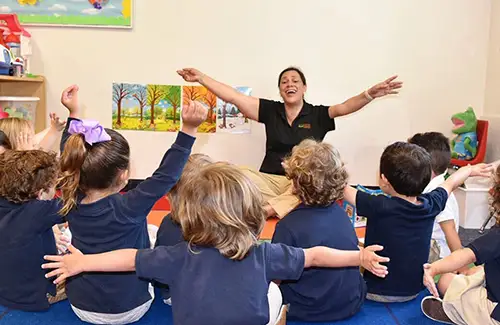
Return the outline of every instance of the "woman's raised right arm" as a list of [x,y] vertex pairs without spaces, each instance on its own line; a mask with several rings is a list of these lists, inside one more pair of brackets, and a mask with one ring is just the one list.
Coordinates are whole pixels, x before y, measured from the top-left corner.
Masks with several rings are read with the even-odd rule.
[[233,104],[247,117],[252,120],[257,121],[259,120],[259,98],[245,95],[239,92],[232,87],[222,83],[208,76],[193,68],[185,68],[176,72],[186,81],[189,82],[198,82],[212,92],[219,98],[226,102]]

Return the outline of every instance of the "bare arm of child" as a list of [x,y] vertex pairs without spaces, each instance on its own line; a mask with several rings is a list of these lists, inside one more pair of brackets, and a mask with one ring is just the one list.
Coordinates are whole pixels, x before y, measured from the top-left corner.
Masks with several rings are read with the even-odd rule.
[[[48,151],[52,150],[58,139],[60,133],[64,130],[66,122],[61,122],[58,116],[54,113],[50,113],[50,118],[51,124],[50,128],[46,131],[44,136],[38,144],[38,146],[41,150]],[[35,139],[37,136],[35,134]]]
[[61,97],[61,103],[68,109],[69,113],[69,117],[68,122],[65,127],[62,136],[60,145],[60,149],[61,153],[63,152],[65,143],[71,135],[68,131],[69,123],[71,119],[80,119],[80,106],[78,97],[79,87],[76,85],[72,85],[67,88],[62,92]]
[[492,164],[481,163],[476,165],[470,166],[472,165],[465,166],[461,168],[451,175],[441,186],[443,188],[450,194],[457,188],[464,183],[467,178],[473,176],[490,177],[493,170]]
[[[446,242],[451,252],[453,252],[462,248],[462,244],[459,236],[456,230],[456,226],[455,222],[452,218],[451,220],[446,220],[439,223],[439,225],[445,235]],[[466,273],[469,268],[467,264],[466,266],[458,270],[458,273]]]
[[463,249],[457,250],[447,257],[443,259],[437,261],[431,264],[424,264],[424,276],[423,280],[424,284],[435,297],[440,297],[434,281],[434,277],[441,274],[453,272],[466,266],[472,263],[476,262],[476,257],[473,251],[469,248],[465,248]]
[[344,190],[344,200],[348,202],[350,204],[354,206],[356,205],[356,198],[358,190],[349,185],[347,185]]
[[305,261],[304,266],[305,268],[316,267],[328,267],[333,268],[355,266],[362,266],[372,273],[380,277],[384,277],[388,274],[387,267],[379,263],[389,262],[391,260],[386,257],[381,257],[374,253],[383,249],[383,247],[378,245],[375,245],[362,248],[358,251],[351,251],[339,250],[320,246],[304,249]]
[[98,254],[93,254],[85,255],[73,246],[69,244],[68,249],[70,254],[54,256],[45,256],[44,259],[52,262],[41,265],[43,269],[55,269],[46,274],[46,278],[51,278],[57,276],[53,283],[57,284],[63,282],[66,278],[77,275],[83,272],[122,272],[135,271],[135,262],[137,249],[124,249]]

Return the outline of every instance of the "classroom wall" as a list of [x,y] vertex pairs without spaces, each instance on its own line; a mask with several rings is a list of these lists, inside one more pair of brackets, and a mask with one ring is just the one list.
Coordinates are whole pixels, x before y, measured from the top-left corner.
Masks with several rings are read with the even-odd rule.
[[[490,1],[458,0],[439,0],[404,1],[396,0],[364,1],[321,0],[311,1],[289,0],[263,0],[245,1],[219,0],[205,1],[139,0],[135,2],[133,30],[115,30],[80,28],[29,27],[34,39],[33,72],[47,76],[48,109],[64,115],[64,110],[59,103],[60,92],[67,84],[76,83],[81,86],[81,101],[85,107],[85,116],[100,120],[106,127],[111,125],[111,83],[116,82],[182,84],[175,72],[178,68],[193,66],[214,77],[232,85],[252,86],[255,96],[278,99],[277,76],[282,69],[290,65],[297,65],[303,69],[308,79],[309,89],[306,97],[312,104],[336,104],[393,74],[398,74],[406,84],[400,95],[377,100],[361,112],[337,121],[337,129],[325,139],[338,147],[350,170],[352,183],[375,184],[379,158],[384,146],[396,140],[404,140],[415,132],[434,130],[450,133],[452,114],[473,105],[479,116],[483,114],[489,35]],[[199,135],[194,151],[207,153],[216,159],[258,167],[264,155],[265,141],[264,128],[254,122],[251,135]],[[124,131],[132,147],[132,178],[145,178],[153,172],[164,152],[174,140],[176,134]]]
[[490,21],[491,21],[489,38],[488,61],[486,79],[485,102],[484,111],[485,115],[496,115],[500,116],[500,1],[491,1],[491,16]]

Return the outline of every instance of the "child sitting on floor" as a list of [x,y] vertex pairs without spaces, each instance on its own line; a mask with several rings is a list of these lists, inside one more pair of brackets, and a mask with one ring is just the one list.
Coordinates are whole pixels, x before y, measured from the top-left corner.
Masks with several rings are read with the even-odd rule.
[[[358,250],[358,240],[351,222],[344,209],[336,203],[343,198],[348,176],[338,151],[329,144],[310,140],[304,140],[292,150],[291,156],[284,161],[285,174],[293,182],[293,194],[297,195],[303,203],[278,222],[272,241],[274,243],[281,243],[292,246],[306,248],[320,245],[342,250]],[[330,322],[350,317],[359,311],[364,301],[366,293],[366,285],[358,267],[334,268],[336,269],[314,268],[305,270],[299,280],[281,282],[280,287],[285,304],[289,304],[288,318],[308,322]]]
[[53,197],[58,174],[58,163],[55,154],[37,150],[23,151],[8,150],[0,155],[0,258],[2,265],[0,279],[0,305],[9,308],[27,311],[40,311],[48,309],[50,303],[54,303],[64,298],[63,290],[59,290],[58,295],[54,285],[45,279],[44,272],[37,266],[45,254],[57,254],[56,245],[52,228],[55,224],[64,222],[58,212],[60,207],[56,200],[46,200]]
[[[70,116],[62,138],[61,172],[62,176],[59,183],[63,205],[61,212],[67,218],[72,236],[72,244],[85,253],[94,254],[116,249],[130,248],[143,249],[152,247],[148,232],[147,217],[154,204],[172,188],[180,177],[194,141],[197,128],[206,118],[208,110],[200,103],[191,102],[183,107],[182,116],[183,124],[175,142],[165,154],[159,167],[154,173],[135,188],[122,195],[118,192],[128,183],[130,159],[130,149],[127,140],[116,131],[104,128],[95,121],[78,120],[79,111],[76,85],[65,90],[62,96],[62,102],[69,110]],[[84,273],[67,281],[66,290],[72,309],[81,320],[97,324],[126,324],[139,320],[149,309],[154,297],[154,291],[149,282],[138,278],[134,272],[120,274],[112,273]]]
[[173,317],[175,324],[189,325],[194,324],[274,324],[281,306],[281,295],[267,297],[273,280],[298,280],[306,267],[341,267],[362,265],[375,273],[386,274],[386,268],[378,263],[387,260],[368,250],[341,251],[325,247],[295,248],[280,244],[258,243],[257,238],[265,223],[265,214],[262,197],[255,185],[236,167],[225,163],[215,163],[202,168],[198,174],[196,182],[191,182],[183,188],[178,205],[178,214],[185,241],[173,246],[161,246],[154,249],[125,249],[101,254],[85,255],[70,246],[71,255],[59,256],[46,256],[47,260],[56,262],[43,265],[42,268],[58,268],[47,275],[57,276],[56,283],[82,272],[105,272],[136,271],[136,276],[168,284],[171,290]]
[[[158,230],[155,247],[162,246],[174,246],[183,241],[184,240],[177,210],[178,210],[178,203],[180,199],[179,195],[183,187],[190,182],[196,182],[196,174],[206,165],[213,163],[213,161],[209,156],[202,154],[191,154],[186,164],[179,180],[175,186],[171,189],[167,195],[170,204],[171,210],[163,219]],[[160,288],[165,303],[170,304],[170,292],[168,286],[160,283],[155,285]]]
[[[500,308],[498,304],[500,300],[500,229],[498,225],[500,221],[500,164],[496,169],[492,194],[492,207],[497,217],[497,227],[492,228],[487,234],[480,237],[471,243],[465,248],[455,251],[449,256],[433,263],[424,265],[424,284],[434,296],[424,298],[422,302],[422,310],[428,317],[434,320],[451,324],[466,325],[500,325]],[[457,275],[452,273],[472,263],[479,265],[465,274]],[[434,279],[436,275],[441,275],[436,289]],[[444,298],[440,299],[439,292]]]
[[[454,251],[462,248],[461,240],[458,234],[459,220],[459,209],[457,201],[453,193],[451,193],[448,199],[444,210],[436,217],[433,228],[429,261],[431,263],[441,258],[448,256]],[[428,132],[426,133],[418,133],[408,140],[409,143],[415,144],[423,148],[430,154],[431,158],[432,174],[430,182],[424,190],[424,193],[428,193],[444,183],[447,171],[450,164],[451,157],[450,140],[440,132]]]
[[481,175],[490,169],[489,165],[482,164],[460,170],[455,173],[436,189],[426,194],[421,194],[431,179],[432,172],[430,155],[422,148],[416,145],[403,142],[396,142],[385,149],[380,160],[380,173],[379,184],[381,189],[390,196],[374,196],[357,190],[347,185],[345,191],[345,199],[355,206],[359,215],[367,217],[365,244],[370,245],[377,244],[385,247],[381,254],[390,258],[388,265],[390,271],[387,277],[382,279],[365,272],[364,277],[367,283],[368,290],[367,299],[380,302],[402,302],[414,299],[424,288],[421,280],[423,275],[422,265],[428,261],[431,237],[435,217],[444,209],[450,193],[470,176]]

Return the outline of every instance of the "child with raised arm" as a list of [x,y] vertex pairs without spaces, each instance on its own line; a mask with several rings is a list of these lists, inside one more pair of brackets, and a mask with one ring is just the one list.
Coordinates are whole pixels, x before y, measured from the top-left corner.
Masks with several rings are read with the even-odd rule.
[[[182,116],[183,124],[175,142],[165,154],[159,167],[153,174],[134,189],[122,195],[118,192],[126,185],[129,176],[130,150],[127,140],[116,131],[102,128],[96,121],[78,120],[79,112],[76,86],[72,86],[63,92],[62,103],[69,109],[70,115],[62,138],[61,175],[59,182],[63,204],[61,214],[66,216],[72,236],[72,244],[86,254],[95,254],[117,249],[133,248],[142,249],[151,247],[146,218],[155,203],[173,187],[180,177],[193,145],[197,128],[206,118],[207,110],[202,104],[191,102],[183,108]],[[125,324],[137,321],[148,311],[154,297],[153,289],[149,282],[139,278],[132,272],[119,274],[113,273],[105,273],[99,274],[86,272],[68,280],[66,290],[72,309],[81,320],[97,324]]]
[[[329,144],[310,140],[305,140],[292,149],[291,156],[284,160],[285,175],[293,182],[293,194],[297,195],[303,203],[278,222],[272,239],[272,243],[281,243],[296,247],[306,248],[320,245],[343,250],[358,250],[358,239],[351,222],[344,209],[336,203],[343,198],[348,176],[338,151]],[[310,322],[329,322],[351,317],[360,310],[366,295],[366,285],[358,267],[345,267],[343,268],[313,268],[305,270],[299,280],[281,282],[280,287],[285,303],[289,305],[288,318],[294,320]]]
[[382,245],[384,249],[381,254],[391,259],[387,265],[390,271],[386,278],[378,278],[369,273],[364,274],[368,289],[367,299],[380,302],[402,302],[414,299],[424,288],[421,279],[423,275],[422,265],[428,261],[432,231],[435,217],[444,210],[450,193],[470,176],[482,175],[489,175],[491,171],[491,165],[482,164],[461,168],[436,189],[426,194],[421,194],[429,182],[432,175],[431,158],[428,152],[419,146],[404,142],[396,142],[385,149],[380,160],[380,171],[379,184],[381,189],[390,196],[374,196],[357,190],[347,185],[345,191],[345,199],[355,206],[359,215],[367,217],[367,223],[365,245]]
[[[422,302],[422,309],[425,315],[434,320],[450,324],[467,325],[500,325],[500,308],[498,304],[500,300],[500,227],[494,227],[486,234],[472,242],[465,248],[455,251],[449,256],[433,263],[424,265],[424,284],[434,296],[424,298]],[[497,215],[500,211],[500,166],[497,166],[492,194],[492,207]],[[470,270],[467,274],[458,274],[451,273],[473,263],[480,265]],[[436,289],[434,279],[436,275],[441,275]],[[440,294],[444,297],[441,301]]]
[[138,277],[155,280],[170,286],[174,323],[183,325],[204,324],[253,324],[274,324],[282,303],[281,295],[268,299],[268,292],[273,280],[298,280],[306,267],[336,267],[357,266],[361,264],[377,274],[384,274],[388,271],[378,263],[387,260],[368,250],[357,250],[343,251],[319,246],[305,249],[290,247],[282,244],[258,243],[257,237],[265,223],[265,214],[262,197],[257,188],[237,167],[224,163],[215,163],[202,168],[197,175],[197,181],[189,183],[183,188],[178,205],[178,214],[185,241],[170,247],[162,246],[152,249],[124,249],[106,253],[85,255],[70,246],[71,255],[45,257],[54,263],[44,264],[42,268],[58,268],[47,275],[57,277],[57,283],[69,277],[88,272],[114,272],[135,271]]
[[[431,263],[441,258],[448,256],[454,251],[462,248],[461,240],[458,234],[459,224],[459,209],[457,201],[453,193],[451,193],[447,201],[445,208],[436,218],[433,228],[429,261]],[[423,148],[430,154],[432,170],[431,180],[424,190],[425,194],[435,189],[443,183],[451,160],[451,152],[449,139],[441,133],[437,132],[429,132],[425,133],[417,133],[407,141]]]

